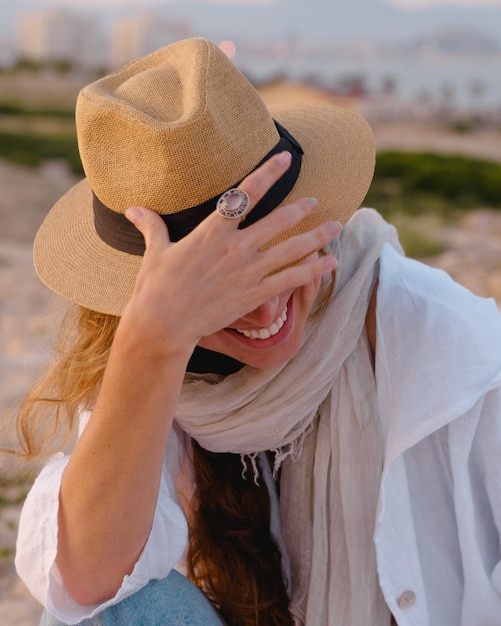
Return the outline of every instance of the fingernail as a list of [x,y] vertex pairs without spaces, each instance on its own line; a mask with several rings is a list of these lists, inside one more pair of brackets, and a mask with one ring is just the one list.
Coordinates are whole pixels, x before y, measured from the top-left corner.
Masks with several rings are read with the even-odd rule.
[[322,257],[322,259],[324,266],[328,271],[336,269],[338,265],[338,263],[337,259],[333,256],[329,254]]
[[339,233],[342,229],[341,223],[337,222],[330,222],[328,225],[328,229],[331,234],[335,235]]
[[280,164],[285,166],[286,165],[290,163],[292,156],[290,152],[286,151],[285,151],[278,154],[277,159]]
[[306,198],[307,202],[310,207],[313,208],[317,207],[318,203],[318,199],[316,198]]
[[142,209],[138,207],[131,207],[126,210],[125,213],[126,218],[133,223],[137,221],[142,217],[143,213]]

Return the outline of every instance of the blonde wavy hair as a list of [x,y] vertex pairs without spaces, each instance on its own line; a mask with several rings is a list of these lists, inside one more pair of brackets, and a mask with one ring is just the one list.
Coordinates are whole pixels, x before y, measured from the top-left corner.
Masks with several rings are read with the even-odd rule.
[[16,427],[20,448],[14,452],[26,461],[31,461],[43,454],[47,454],[65,446],[73,434],[80,409],[91,408],[95,401],[120,318],[72,305],[63,319],[56,344],[52,361],[47,371],[34,385],[20,406],[17,414]]

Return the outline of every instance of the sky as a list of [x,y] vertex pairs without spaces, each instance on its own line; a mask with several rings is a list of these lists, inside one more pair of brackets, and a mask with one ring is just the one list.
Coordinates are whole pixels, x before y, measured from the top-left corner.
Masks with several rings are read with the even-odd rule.
[[[387,4],[401,8],[414,10],[423,8],[447,6],[452,7],[478,7],[482,6],[489,7],[501,7],[501,0],[382,0]],[[91,5],[102,6],[115,7],[131,5],[137,5],[139,0],[35,0],[35,3],[42,5],[76,6],[87,6]],[[271,4],[279,2],[287,2],[287,0],[199,0],[209,4],[246,5],[262,5]],[[150,4],[168,4],[170,0],[150,0]]]
[[382,0],[386,3],[404,9],[418,9],[422,8],[446,6],[455,7],[477,7],[482,6],[501,7],[501,0]]

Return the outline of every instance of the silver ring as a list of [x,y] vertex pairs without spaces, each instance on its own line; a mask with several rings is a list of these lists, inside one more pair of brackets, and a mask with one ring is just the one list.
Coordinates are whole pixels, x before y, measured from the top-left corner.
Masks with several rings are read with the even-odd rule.
[[243,190],[236,188],[232,188],[222,194],[218,200],[216,205],[216,209],[219,215],[228,219],[240,219],[246,212],[250,202],[249,195]]

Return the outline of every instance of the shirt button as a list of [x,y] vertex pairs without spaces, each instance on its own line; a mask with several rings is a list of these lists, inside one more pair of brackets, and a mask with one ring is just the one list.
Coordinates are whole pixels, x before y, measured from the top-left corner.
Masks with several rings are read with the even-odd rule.
[[398,599],[397,603],[400,609],[407,609],[411,607],[415,604],[416,600],[416,596],[414,592],[409,590],[402,593]]

